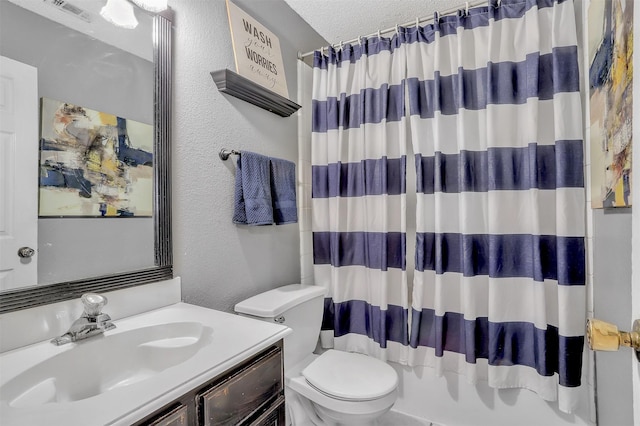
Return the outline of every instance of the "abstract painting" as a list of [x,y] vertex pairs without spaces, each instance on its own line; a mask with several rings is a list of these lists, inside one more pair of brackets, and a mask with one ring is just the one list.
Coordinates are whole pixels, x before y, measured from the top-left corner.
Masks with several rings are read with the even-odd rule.
[[152,126],[68,103],[42,98],[41,109],[39,216],[44,217],[146,217],[152,216],[153,178],[153,130]]
[[590,102],[591,186],[592,208],[628,207],[632,205],[631,191],[632,183],[632,123],[633,31],[633,0],[591,0],[588,13]]

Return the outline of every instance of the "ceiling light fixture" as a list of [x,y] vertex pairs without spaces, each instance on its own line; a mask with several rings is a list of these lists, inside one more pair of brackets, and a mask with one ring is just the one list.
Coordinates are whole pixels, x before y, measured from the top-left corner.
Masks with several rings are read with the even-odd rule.
[[141,8],[151,12],[157,13],[162,11],[168,8],[168,0],[130,0]]
[[129,29],[135,28],[138,24],[138,22],[135,16],[133,6],[126,0],[107,0],[106,5],[101,9],[100,14],[107,21],[117,26]]

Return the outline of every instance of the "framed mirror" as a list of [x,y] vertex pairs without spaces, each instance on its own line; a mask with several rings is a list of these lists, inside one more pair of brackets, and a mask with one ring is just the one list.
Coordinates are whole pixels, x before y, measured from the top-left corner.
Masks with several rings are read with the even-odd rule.
[[[172,11],[168,9],[158,14],[150,14],[135,7],[139,25],[138,32],[115,27],[102,19],[97,12],[106,0],[90,0],[77,3],[55,0],[36,2],[25,0],[0,0],[0,55],[36,68],[40,106],[35,124],[29,120],[29,127],[38,127],[37,140],[29,141],[39,146],[38,154],[23,163],[16,164],[15,169],[38,167],[39,182],[35,183],[40,204],[37,219],[38,236],[33,258],[19,259],[23,265],[32,262],[37,268],[37,279],[6,279],[7,285],[0,287],[0,314],[78,297],[87,292],[104,292],[172,278],[171,206],[170,185],[171,51]],[[137,215],[116,214],[111,217],[101,217],[101,213],[48,215],[43,213],[43,176],[46,172],[44,150],[47,126],[45,104],[52,101],[86,117],[91,109],[117,118],[119,133],[121,118],[147,125],[152,161],[145,161],[148,170],[129,174],[148,177],[148,213]],[[11,227],[9,215],[0,218],[0,243]],[[13,181],[14,187],[5,187],[0,194],[21,193],[17,182]],[[12,246],[10,251],[0,246],[3,259],[17,254]],[[9,151],[0,140],[0,161]],[[0,262],[0,282],[9,275]],[[0,199],[0,216],[8,203]],[[3,100],[10,97],[3,84]],[[132,165],[130,160],[125,160],[121,168]],[[43,12],[28,10],[32,7],[41,8]]]

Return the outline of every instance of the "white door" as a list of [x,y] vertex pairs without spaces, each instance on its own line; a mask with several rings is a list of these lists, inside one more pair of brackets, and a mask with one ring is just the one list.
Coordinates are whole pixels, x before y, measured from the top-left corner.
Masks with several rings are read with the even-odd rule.
[[[624,325],[629,327],[631,321],[640,320],[640,181],[636,180],[632,188],[634,204],[632,215],[632,311],[632,317],[629,325]],[[634,147],[633,157],[632,161],[637,171],[640,165],[640,131],[636,130],[640,125],[640,93],[640,84],[635,81],[640,80],[640,76],[634,75],[634,143],[639,148]],[[633,393],[634,425],[640,425],[640,358],[632,357],[632,367]],[[640,64],[640,60],[634,59],[634,69],[636,64]],[[640,50],[633,53],[636,57],[640,56]],[[633,29],[636,34],[640,31]],[[640,13],[640,7],[636,8]]]
[[[632,315],[631,321],[640,320],[640,182],[637,178],[632,188],[634,204],[632,215]],[[632,161],[637,171],[640,167],[640,119],[640,76],[638,76],[638,72],[634,72],[634,127],[633,131],[634,135],[634,148]],[[633,356],[632,365],[632,369],[634,412],[634,425],[640,425],[640,360]],[[634,71],[640,64],[640,50],[634,51]],[[640,33],[640,25],[634,24],[634,32],[636,36]],[[640,22],[638,15],[640,15],[640,7],[636,7],[637,14],[635,23]]]
[[[632,271],[632,304],[633,320],[640,319],[640,207],[637,203],[634,209],[632,223],[632,232],[633,236],[632,249],[633,270]],[[632,360],[633,391],[634,411],[634,425],[640,425],[640,359],[636,360]],[[635,200],[640,200],[640,182],[637,182],[633,190]],[[640,165],[640,149],[636,149],[634,153],[634,165]],[[637,102],[634,107],[638,108]],[[639,140],[634,138],[635,141]]]
[[[630,322],[640,318],[640,180],[636,178],[633,183],[632,192],[634,203],[632,214],[632,289],[631,293],[632,303],[632,316]],[[636,177],[640,168],[640,49],[635,48],[633,60],[633,138],[634,142],[632,163],[636,171]],[[632,356],[632,368],[633,392],[634,424],[640,426],[640,362]],[[638,40],[640,36],[640,7],[634,6],[634,39]]]
[[[38,149],[38,111],[37,68],[0,56],[0,291],[27,285],[37,285],[37,257]],[[23,249],[21,258],[18,253],[20,248],[32,248],[35,253],[28,258],[29,250]]]

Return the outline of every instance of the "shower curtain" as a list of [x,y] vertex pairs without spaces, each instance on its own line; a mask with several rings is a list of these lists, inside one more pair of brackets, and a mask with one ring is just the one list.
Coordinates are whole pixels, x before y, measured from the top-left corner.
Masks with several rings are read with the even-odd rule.
[[[313,173],[313,216],[315,280],[328,289],[323,329],[334,336],[336,348],[366,353],[413,366],[432,366],[439,375],[446,370],[465,374],[471,384],[482,378],[495,388],[528,388],[547,400],[558,400],[561,411],[571,412],[577,404],[584,344],[585,296],[585,211],[582,118],[574,8],[571,0],[506,0],[434,20],[434,24],[400,29],[391,39],[372,38],[326,55],[315,52],[312,151]],[[415,267],[410,316],[404,310],[409,301],[405,288],[405,144],[411,143],[415,154],[416,181]],[[393,159],[401,165],[390,174]],[[411,130],[405,135],[405,118]]]
[[585,314],[585,203],[583,173],[582,109],[579,88],[578,52],[573,1],[503,1],[501,6],[474,10],[468,15],[449,16],[407,35],[407,80],[411,129],[418,178],[417,193],[416,270],[412,300],[411,347],[410,363],[465,373],[471,382],[483,377],[495,388],[523,387],[533,390],[546,400],[559,400],[561,410],[572,411],[576,400],[575,388],[580,385]]
[[408,305],[406,266],[405,180],[406,176],[406,118],[404,114],[405,94],[405,47],[396,39],[372,39],[355,46],[348,45],[338,51],[330,47],[327,56],[315,51],[314,61],[312,111],[312,214],[314,273],[316,283],[327,288],[322,336],[326,347],[375,355],[380,359],[404,363],[408,339],[407,321]]

